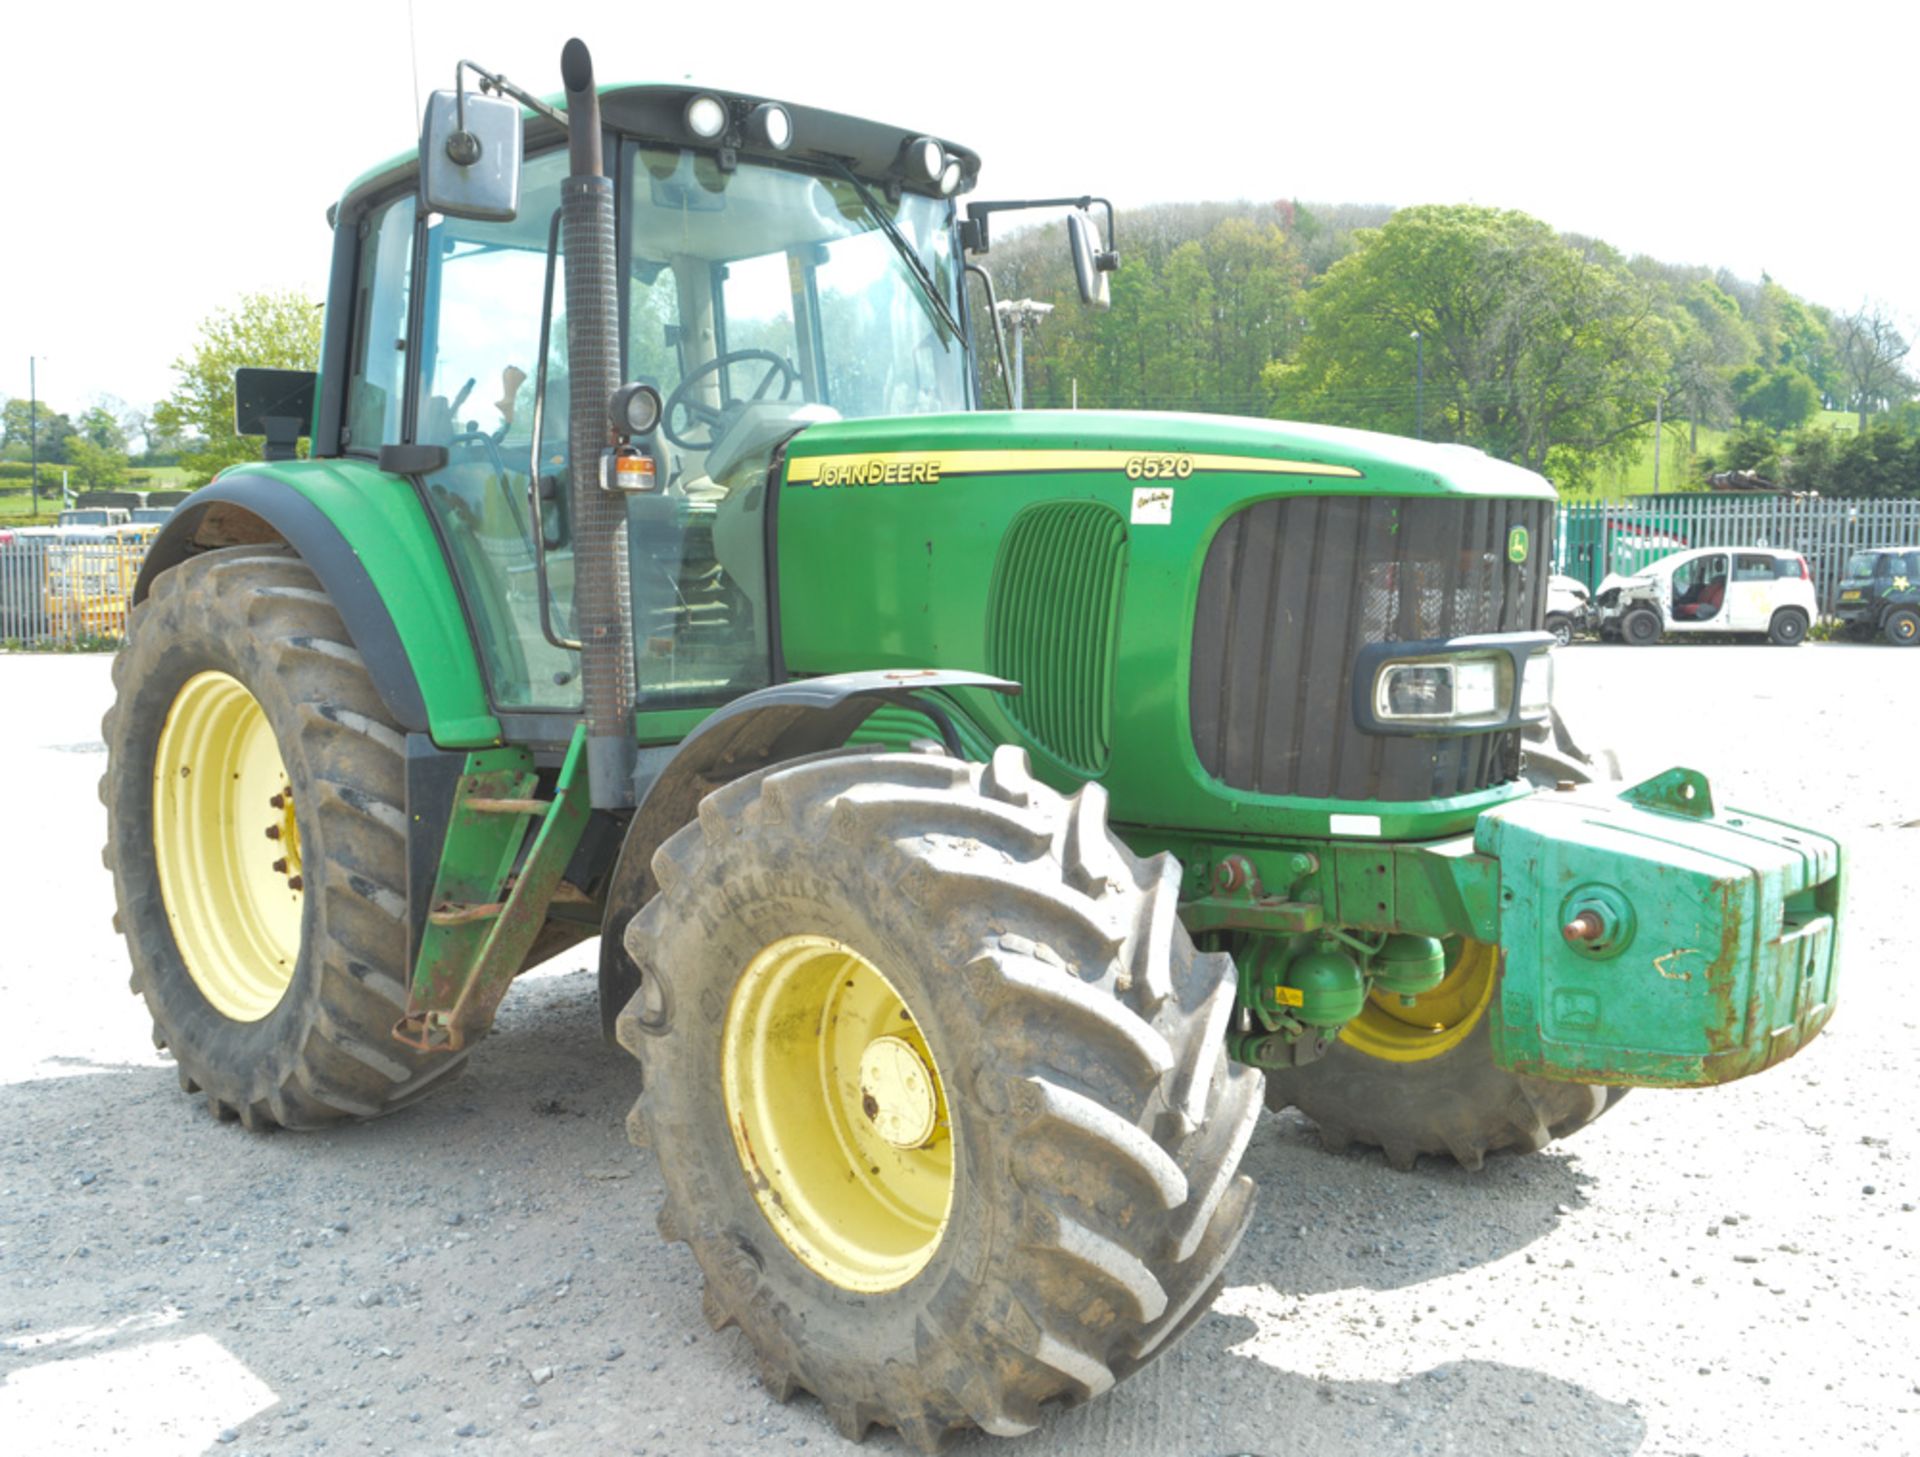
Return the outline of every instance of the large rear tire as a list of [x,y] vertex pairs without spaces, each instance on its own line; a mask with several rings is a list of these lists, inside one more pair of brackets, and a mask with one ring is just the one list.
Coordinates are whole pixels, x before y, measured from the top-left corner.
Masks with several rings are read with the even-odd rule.
[[705,1275],[708,1320],[743,1331],[772,1394],[813,1391],[845,1437],[888,1424],[925,1452],[972,1425],[1006,1436],[1033,1430],[1047,1406],[1091,1399],[1159,1353],[1207,1308],[1250,1215],[1252,1184],[1235,1172],[1258,1115],[1260,1074],[1228,1061],[1224,1037],[1235,993],[1230,959],[1196,953],[1176,917],[1180,870],[1168,857],[1138,860],[1108,832],[1098,785],[1067,799],[1032,779],[1022,752],[1004,747],[986,768],[935,754],[834,753],[759,772],[715,792],[653,859],[660,890],[625,937],[643,979],[618,1028],[645,1071],[629,1130],[656,1151],[666,1188],[661,1233],[689,1245]]
[[1466,1169],[1480,1169],[1487,1154],[1506,1150],[1533,1152],[1584,1127],[1608,1109],[1627,1090],[1541,1079],[1509,1072],[1495,1064],[1486,1014],[1494,988],[1498,951],[1493,947],[1470,941],[1455,945],[1447,979],[1407,1008],[1394,997],[1377,993],[1322,1057],[1306,1066],[1268,1073],[1267,1102],[1273,1110],[1297,1107],[1316,1123],[1323,1146],[1337,1153],[1356,1143],[1382,1148],[1391,1167],[1410,1171],[1421,1154],[1450,1156]]
[[132,989],[147,1000],[156,1044],[173,1052],[183,1091],[204,1094],[212,1112],[250,1128],[306,1128],[391,1112],[437,1086],[463,1065],[464,1054],[419,1054],[390,1038],[406,1002],[404,735],[392,723],[338,615],[309,567],[285,548],[249,546],[204,553],[162,573],[130,616],[127,640],[112,666],[116,698],[101,727],[110,758],[100,793],[108,814],[107,864],[133,966]]

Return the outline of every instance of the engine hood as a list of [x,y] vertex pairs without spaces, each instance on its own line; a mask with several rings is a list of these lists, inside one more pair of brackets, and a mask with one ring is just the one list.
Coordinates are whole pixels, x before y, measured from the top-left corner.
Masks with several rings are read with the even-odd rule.
[[1317,489],[1554,499],[1554,489],[1542,476],[1463,446],[1427,443],[1367,431],[1224,416],[1164,412],[1036,410],[912,416],[816,423],[801,431],[788,444],[788,482],[793,485],[924,484],[963,475],[1014,471],[1030,474],[1124,471],[1130,479],[1179,481],[1198,475],[1238,472],[1314,478]]

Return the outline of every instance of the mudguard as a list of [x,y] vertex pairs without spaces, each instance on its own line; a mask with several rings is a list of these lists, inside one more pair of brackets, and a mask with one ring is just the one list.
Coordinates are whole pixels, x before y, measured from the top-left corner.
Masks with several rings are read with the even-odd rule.
[[393,721],[407,732],[426,733],[443,748],[480,747],[500,742],[500,725],[488,706],[484,682],[456,589],[424,506],[408,483],[359,460],[332,459],[252,465],[227,473],[183,501],[147,554],[133,594],[136,604],[145,597],[154,578],[198,549],[284,539],[319,577],[364,661]]
[[[1018,695],[1019,684],[984,674],[962,671],[896,669],[832,675],[778,684],[746,695],[715,712],[686,738],[648,786],[631,821],[606,893],[599,980],[602,1032],[612,1041],[614,1019],[639,985],[639,974],[622,946],[622,932],[657,889],[652,872],[653,854],[673,833],[693,819],[701,799],[721,785],[772,764],[841,747],[876,709],[889,704],[917,709],[939,722],[944,715],[916,694],[931,689],[978,688]],[[950,752],[959,753],[949,726],[942,725]]]

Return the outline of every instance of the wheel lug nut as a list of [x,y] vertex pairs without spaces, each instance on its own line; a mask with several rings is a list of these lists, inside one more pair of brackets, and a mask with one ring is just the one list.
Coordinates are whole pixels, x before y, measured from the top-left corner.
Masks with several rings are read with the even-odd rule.
[[282,835],[281,827],[277,825],[269,825],[265,831],[266,837],[271,840],[279,840]]
[[298,891],[303,889],[303,878],[299,875],[294,875],[289,877],[288,885],[290,889]]
[[273,861],[272,870],[276,873],[286,873],[288,868],[288,862],[283,858]]
[[270,806],[276,809],[281,809],[285,807],[286,801],[284,794],[280,793],[275,793],[269,800]]

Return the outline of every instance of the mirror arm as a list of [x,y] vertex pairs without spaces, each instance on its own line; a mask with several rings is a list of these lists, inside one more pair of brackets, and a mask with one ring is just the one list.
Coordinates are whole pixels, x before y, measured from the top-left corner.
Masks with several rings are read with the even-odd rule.
[[503,74],[493,73],[468,60],[461,60],[456,67],[456,102],[457,126],[464,132],[464,89],[461,78],[463,70],[470,70],[479,78],[481,90],[509,96],[535,112],[560,125],[566,125],[563,113],[508,80]]
[[965,272],[976,275],[982,280],[988,301],[998,359],[1002,372],[1003,386],[1010,391],[1012,378],[1008,363],[1003,329],[998,309],[998,302],[994,283],[989,272],[981,265],[967,261],[963,266]]
[[1098,204],[1105,209],[1107,222],[1107,250],[1096,259],[1101,272],[1112,272],[1118,263],[1117,239],[1114,207],[1109,199],[1088,195],[1073,197],[968,203],[966,221],[968,250],[977,253],[987,253],[989,244],[989,218],[995,212],[1057,207],[1086,209]]

